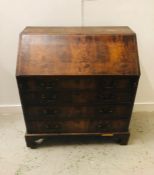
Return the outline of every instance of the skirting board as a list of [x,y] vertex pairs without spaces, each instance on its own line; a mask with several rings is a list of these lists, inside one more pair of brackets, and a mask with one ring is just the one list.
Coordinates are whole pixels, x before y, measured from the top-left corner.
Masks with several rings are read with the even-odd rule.
[[0,105],[0,114],[5,115],[7,115],[9,113],[21,113],[22,111],[20,103],[19,105]]
[[154,102],[149,102],[147,103],[135,103],[134,105],[133,112],[153,112],[154,110]]
[[[22,112],[21,107],[21,105],[19,104],[15,105],[0,105],[0,113],[4,115],[7,115],[7,113],[15,113]],[[134,105],[133,112],[150,112],[154,111],[154,103],[135,103]]]

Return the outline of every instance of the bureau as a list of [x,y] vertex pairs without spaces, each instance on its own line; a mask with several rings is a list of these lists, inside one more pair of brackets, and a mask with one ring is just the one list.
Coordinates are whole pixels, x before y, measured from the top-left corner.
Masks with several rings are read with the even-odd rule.
[[20,35],[17,64],[16,77],[25,121],[26,127],[25,139],[28,147],[35,148],[37,140],[46,138],[64,136],[93,136],[107,137],[123,145],[127,144],[129,137],[129,126],[137,88],[140,72],[137,48],[136,35],[129,27],[26,27]]

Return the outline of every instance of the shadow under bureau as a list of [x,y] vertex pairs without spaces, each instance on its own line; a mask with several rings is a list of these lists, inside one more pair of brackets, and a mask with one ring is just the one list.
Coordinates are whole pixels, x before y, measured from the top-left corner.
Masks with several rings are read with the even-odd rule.
[[129,126],[140,73],[139,63],[137,49],[136,35],[130,28],[126,27],[26,27],[20,36],[16,75],[23,112],[27,131],[25,137],[27,146],[32,148],[36,146],[36,141],[41,138],[46,138],[62,136],[69,136],[90,135],[104,137],[108,137],[122,144],[127,144],[129,137]]

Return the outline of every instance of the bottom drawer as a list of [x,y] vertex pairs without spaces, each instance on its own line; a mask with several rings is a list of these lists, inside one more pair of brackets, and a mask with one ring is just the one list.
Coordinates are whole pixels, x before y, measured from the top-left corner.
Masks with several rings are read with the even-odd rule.
[[129,120],[85,120],[81,119],[83,120],[76,120],[58,121],[54,121],[56,120],[50,121],[29,121],[27,124],[27,129],[28,133],[88,133],[107,132],[115,131],[118,132],[122,131],[126,131],[128,130]]
[[107,104],[101,104],[103,105],[91,106],[81,106],[69,105],[57,106],[53,105],[49,106],[26,106],[24,107],[25,111],[25,115],[27,120],[53,120],[58,118],[59,120],[62,119],[67,119],[65,120],[74,119],[80,118],[85,119],[96,119],[96,117],[98,118],[110,120],[108,119],[127,119],[130,117],[132,106],[131,104],[113,104],[115,105],[110,104],[106,105]]

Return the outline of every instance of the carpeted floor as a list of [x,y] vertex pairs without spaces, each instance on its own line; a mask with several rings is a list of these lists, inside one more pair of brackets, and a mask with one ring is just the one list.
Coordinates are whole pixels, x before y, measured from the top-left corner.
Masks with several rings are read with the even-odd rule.
[[131,135],[128,146],[121,146],[115,143],[97,142],[92,143],[79,141],[75,142],[55,143],[51,141],[46,142],[36,149],[30,149],[25,146],[25,142],[24,138],[25,128],[23,118],[21,112],[7,113],[0,114],[0,175],[87,175],[154,175],[154,113],[150,112],[134,113],[132,119],[130,127]]

